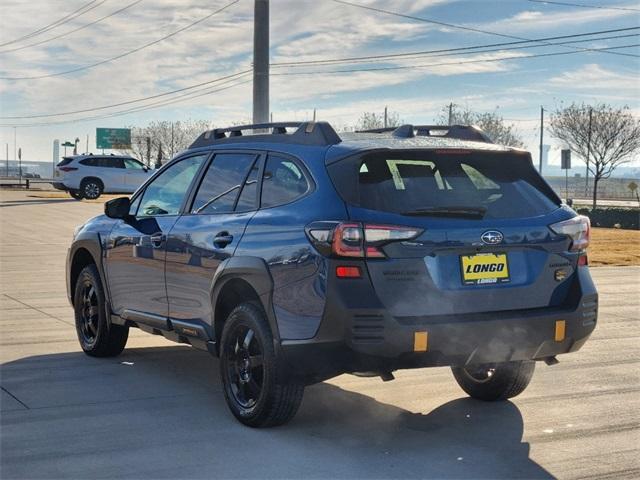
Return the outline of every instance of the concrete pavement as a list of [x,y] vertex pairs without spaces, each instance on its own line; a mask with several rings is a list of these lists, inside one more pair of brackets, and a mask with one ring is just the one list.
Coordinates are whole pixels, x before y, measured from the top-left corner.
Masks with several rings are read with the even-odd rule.
[[601,294],[599,326],[582,351],[562,357],[558,366],[539,365],[529,389],[511,402],[489,404],[466,399],[446,367],[398,372],[393,382],[344,376],[308,388],[299,414],[288,426],[266,430],[252,430],[238,424],[227,410],[222,393],[217,360],[205,353],[132,330],[126,352],[114,359],[91,359],[80,351],[64,289],[64,260],[74,226],[101,211],[102,206],[73,200],[33,198],[22,192],[0,191],[0,377],[1,391],[0,478],[408,478],[425,477],[448,478],[637,478],[640,474],[640,386],[639,353],[640,267],[592,269]]

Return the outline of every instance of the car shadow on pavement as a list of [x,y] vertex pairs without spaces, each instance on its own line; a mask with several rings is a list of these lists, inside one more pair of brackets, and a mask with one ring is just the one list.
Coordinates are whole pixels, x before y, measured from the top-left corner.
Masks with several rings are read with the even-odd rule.
[[[3,478],[73,477],[200,478],[210,476],[229,478],[553,478],[548,472],[529,458],[529,445],[523,442],[523,420],[519,410],[512,402],[486,403],[466,398],[452,400],[428,412],[412,412],[327,382],[308,387],[298,415],[286,426],[269,429],[250,429],[239,424],[226,408],[215,358],[186,346],[128,349],[116,359],[95,359],[80,353],[66,353],[28,357],[1,365],[3,390],[20,402],[2,404],[2,455]],[[114,452],[105,457],[99,452]],[[392,382],[384,388],[395,388]]]

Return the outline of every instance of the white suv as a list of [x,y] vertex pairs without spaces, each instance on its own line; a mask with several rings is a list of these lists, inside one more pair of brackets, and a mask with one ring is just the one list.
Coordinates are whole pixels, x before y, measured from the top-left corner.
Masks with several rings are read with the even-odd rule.
[[103,193],[133,193],[152,173],[147,167],[137,160],[126,156],[104,155],[94,155],[90,154],[65,157],[56,167],[54,177],[57,181],[52,185],[58,189],[68,191],[72,197],[79,200],[83,198],[96,199]]

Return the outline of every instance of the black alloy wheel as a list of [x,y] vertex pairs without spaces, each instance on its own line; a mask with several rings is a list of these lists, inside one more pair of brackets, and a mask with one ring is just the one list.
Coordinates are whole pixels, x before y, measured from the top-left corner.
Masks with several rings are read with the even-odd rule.
[[79,331],[83,338],[85,346],[92,347],[96,342],[98,333],[99,311],[99,302],[97,292],[95,288],[89,280],[85,279],[82,285],[82,293],[80,311]]
[[234,400],[243,408],[250,409],[254,407],[259,400],[263,389],[264,371],[263,349],[257,336],[251,328],[241,324],[236,326],[227,339],[225,351],[227,376]]

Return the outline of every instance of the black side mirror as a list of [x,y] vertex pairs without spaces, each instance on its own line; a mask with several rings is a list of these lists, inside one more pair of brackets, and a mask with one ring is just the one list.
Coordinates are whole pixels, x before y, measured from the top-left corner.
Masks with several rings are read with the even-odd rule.
[[106,201],[104,211],[106,216],[110,218],[117,219],[125,219],[129,217],[129,213],[131,205],[129,197],[122,197],[114,199]]

